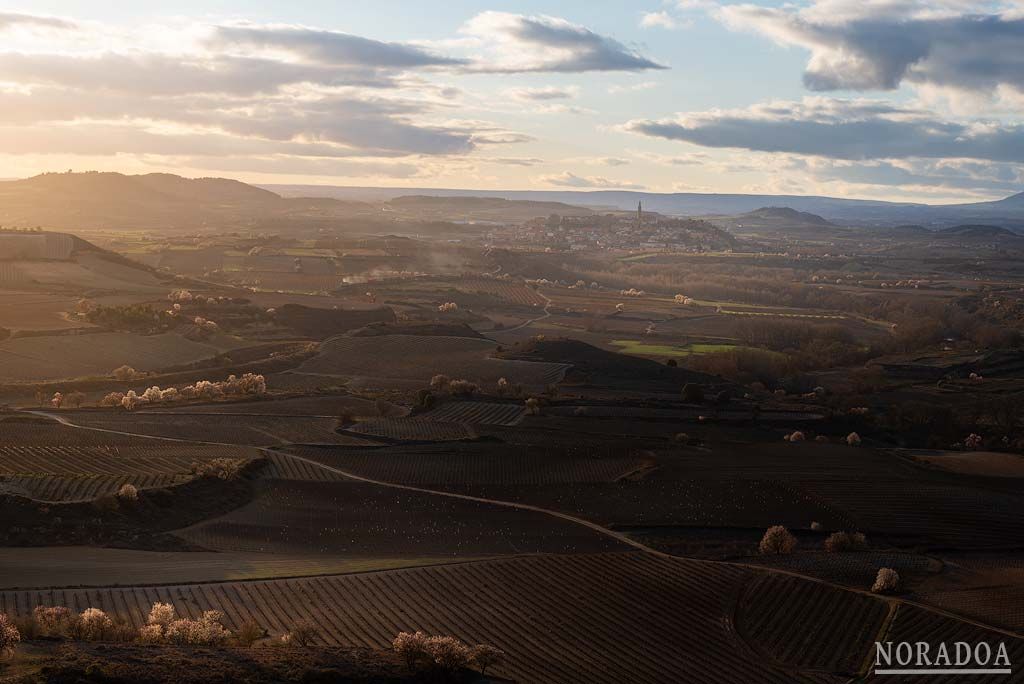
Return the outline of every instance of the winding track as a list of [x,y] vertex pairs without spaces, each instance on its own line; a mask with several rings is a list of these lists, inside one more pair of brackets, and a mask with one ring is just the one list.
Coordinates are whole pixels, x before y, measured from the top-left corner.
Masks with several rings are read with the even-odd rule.
[[[550,509],[523,503],[480,497],[380,480],[366,477],[287,452],[267,447],[251,447],[262,452],[285,456],[300,462],[332,472],[349,480],[389,488],[539,513],[585,527],[637,550],[661,558],[674,559],[678,557],[648,546],[624,534],[585,519]],[[904,598],[880,596],[867,590],[855,588],[781,568],[767,568],[763,565],[714,560],[692,559],[696,562],[728,565],[787,576],[886,601],[891,606],[905,605],[917,607],[939,615],[1013,638],[1024,640],[1024,633],[998,627],[935,606]],[[137,433],[76,424],[64,417],[45,411],[32,410],[24,412],[52,419],[70,428],[177,442],[232,447],[237,445],[221,442],[141,435]]]

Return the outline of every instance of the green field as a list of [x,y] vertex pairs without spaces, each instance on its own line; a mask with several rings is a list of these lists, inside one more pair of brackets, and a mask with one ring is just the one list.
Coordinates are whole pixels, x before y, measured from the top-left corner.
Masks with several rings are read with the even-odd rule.
[[738,345],[726,344],[718,344],[696,343],[684,345],[651,344],[637,340],[613,340],[609,343],[619,348],[624,353],[645,356],[684,356],[694,354],[704,354],[730,351],[738,348]]

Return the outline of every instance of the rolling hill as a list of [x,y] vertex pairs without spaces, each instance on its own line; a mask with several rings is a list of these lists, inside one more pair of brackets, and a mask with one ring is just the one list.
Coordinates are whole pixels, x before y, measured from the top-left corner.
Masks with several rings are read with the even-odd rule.
[[83,173],[48,173],[26,179],[0,182],[0,224],[66,230],[82,230],[102,228],[131,229],[197,230],[207,226],[256,228],[287,225],[289,221],[314,221],[333,218],[380,214],[375,208],[362,203],[320,198],[283,198],[273,192],[233,180],[217,178],[188,179],[170,174],[152,174],[132,176],[116,173],[87,172]]

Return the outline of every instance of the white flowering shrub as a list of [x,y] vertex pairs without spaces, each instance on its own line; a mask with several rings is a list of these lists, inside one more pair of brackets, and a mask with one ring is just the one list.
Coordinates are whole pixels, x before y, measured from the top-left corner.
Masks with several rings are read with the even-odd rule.
[[64,636],[68,635],[77,616],[72,613],[66,606],[40,606],[35,607],[33,611],[33,618],[40,631],[47,636]]
[[5,655],[13,652],[21,640],[20,632],[10,619],[6,614],[0,613],[0,655]]
[[122,406],[125,395],[123,392],[109,392],[101,401],[99,405],[106,407],[117,407]]
[[78,622],[78,628],[82,639],[89,641],[98,641],[106,639],[109,637],[114,627],[113,622],[106,612],[97,608],[91,607],[86,609],[80,614]]

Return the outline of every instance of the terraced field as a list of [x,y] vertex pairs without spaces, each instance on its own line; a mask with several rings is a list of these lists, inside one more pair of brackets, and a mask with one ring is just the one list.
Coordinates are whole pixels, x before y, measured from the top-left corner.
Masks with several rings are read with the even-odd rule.
[[490,386],[503,377],[512,383],[536,388],[560,381],[569,367],[565,364],[506,360],[490,358],[497,344],[489,340],[466,338],[406,335],[389,335],[374,337],[337,337],[324,342],[319,354],[302,365],[297,372],[357,379],[364,384],[388,384],[390,380],[425,386],[435,374],[442,374]]
[[343,413],[359,416],[375,415],[377,411],[374,402],[359,397],[344,395],[324,395],[278,399],[229,402],[220,402],[211,404],[140,410],[139,413],[212,414],[237,415],[252,415],[328,417],[336,418]]
[[371,437],[380,437],[388,440],[405,441],[450,441],[471,439],[476,436],[470,427],[464,423],[441,422],[423,418],[396,418],[392,419],[375,419],[361,422],[349,427],[348,431]]
[[240,447],[218,447],[190,444],[169,444],[165,442],[144,446],[0,446],[0,473],[19,475],[36,475],[40,474],[78,476],[138,474],[143,475],[157,475],[187,472],[193,462],[204,462],[216,457],[239,458],[253,458],[259,454],[252,450]]
[[536,291],[521,282],[517,282],[483,278],[466,278],[455,281],[453,285],[457,290],[473,293],[480,293],[492,295],[514,305],[526,307],[543,307],[546,303],[544,299],[538,295]]
[[825,585],[780,575],[765,575],[757,578],[747,586],[739,608],[737,630],[772,661],[803,671],[822,671],[850,676],[856,675],[869,652],[873,652],[873,643],[888,613],[888,603],[876,597],[850,593]]
[[452,557],[530,553],[589,553],[623,548],[623,544],[580,526],[541,514],[359,483],[288,480],[261,480],[257,494],[250,503],[225,515],[177,532],[178,536],[210,550],[293,554],[300,553],[385,557]]
[[525,407],[519,403],[498,403],[450,401],[420,416],[425,419],[443,422],[512,426],[517,425],[526,415]]
[[[530,557],[352,575],[289,580],[87,590],[0,592],[0,610],[23,615],[39,604],[59,603],[80,610],[93,605],[122,615],[139,626],[153,601],[169,601],[190,616],[210,607],[223,611],[230,627],[251,618],[278,634],[301,618],[321,625],[326,643],[386,648],[398,631],[419,629],[431,633],[451,634],[468,641],[493,643],[508,652],[508,661],[496,674],[526,682],[661,683],[668,681],[777,684],[830,681],[826,678],[766,662],[739,637],[732,624],[733,605],[753,573],[744,569],[630,553],[583,556]],[[833,642],[860,648],[852,638]]]
[[190,465],[220,457],[249,459],[259,455],[251,449],[154,442],[147,446],[0,446],[0,486],[3,490],[43,501],[64,502],[90,500],[117,492],[123,484],[130,483],[141,489],[170,486],[190,479]]

